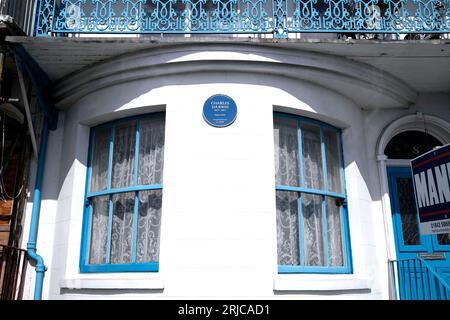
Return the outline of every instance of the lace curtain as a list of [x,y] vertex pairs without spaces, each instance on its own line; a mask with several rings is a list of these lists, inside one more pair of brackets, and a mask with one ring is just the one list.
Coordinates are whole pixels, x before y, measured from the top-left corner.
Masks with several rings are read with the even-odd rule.
[[277,229],[278,265],[299,265],[300,263],[299,238],[298,219],[298,206],[297,202],[298,194],[295,192],[290,192],[276,191],[276,198],[277,220]]
[[[159,253],[159,233],[161,217],[162,189],[114,193],[110,195],[93,197],[91,201],[92,211],[89,263],[94,264],[102,264],[107,263],[107,251],[109,238],[109,264],[125,264],[133,262],[147,262],[158,261]],[[111,129],[97,129],[94,134],[94,140],[91,168],[91,192],[107,189],[108,169],[111,175],[111,188],[135,187],[135,180],[139,186],[162,184],[164,148],[164,118],[158,116],[140,120],[138,124],[135,120],[114,126],[111,168],[108,168]],[[136,136],[137,125],[139,129],[139,143],[138,158],[135,160]],[[135,177],[135,161],[138,161],[137,168],[137,177]]]
[[341,167],[340,146],[338,135],[330,129],[324,128],[324,138],[326,157],[327,170],[328,186],[328,190],[333,192],[342,193]]
[[95,131],[94,136],[94,140],[92,160],[91,167],[91,177],[90,190],[91,192],[96,191],[103,190],[107,188],[107,182],[108,166],[109,156],[110,134],[110,128],[103,128]]
[[276,184],[278,185],[299,186],[299,151],[297,127],[297,121],[290,119],[278,119],[274,124],[275,156],[275,162]]
[[[284,265],[327,266],[327,252],[328,254],[328,265],[333,266],[343,266],[344,262],[343,255],[341,208],[340,203],[333,198],[315,194],[277,190],[276,195],[277,225],[278,264]],[[299,129],[296,119],[282,118],[275,118],[274,126],[276,184],[294,187],[299,186],[300,176],[300,161],[303,160],[303,175],[304,187],[309,189],[324,190],[325,186],[321,138],[321,127],[303,123]],[[336,132],[327,129],[323,131],[327,164],[328,190],[341,193],[341,171],[339,141]],[[300,130],[302,153],[299,158],[298,129]],[[299,201],[301,201],[301,213],[299,213]],[[302,252],[303,261],[299,260]]]

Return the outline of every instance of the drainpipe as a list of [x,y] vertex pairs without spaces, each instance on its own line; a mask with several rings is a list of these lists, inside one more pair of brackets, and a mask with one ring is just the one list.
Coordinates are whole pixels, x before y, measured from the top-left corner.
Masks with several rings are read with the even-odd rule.
[[34,300],[41,300],[44,275],[47,270],[42,257],[36,253],[37,231],[38,233],[41,198],[41,189],[44,172],[44,168],[46,153],[49,129],[48,123],[48,119],[44,117],[44,122],[42,130],[39,153],[36,178],[34,191],[33,204],[29,237],[28,244],[27,242],[28,258],[35,264],[36,276],[34,296]]

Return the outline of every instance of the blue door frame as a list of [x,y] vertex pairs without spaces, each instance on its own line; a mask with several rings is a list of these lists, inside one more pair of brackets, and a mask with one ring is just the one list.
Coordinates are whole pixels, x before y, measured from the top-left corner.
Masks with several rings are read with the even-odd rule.
[[411,167],[387,167],[389,187],[389,192],[395,239],[397,259],[402,262],[399,265],[399,282],[406,281],[401,279],[408,279],[408,283],[400,283],[400,299],[408,299],[408,297],[413,297],[428,296],[433,297],[437,295],[435,286],[429,286],[425,285],[427,275],[422,265],[415,259],[419,257],[426,260],[427,263],[450,284],[450,245],[443,235],[438,237],[437,235],[421,235],[420,232],[412,182]]

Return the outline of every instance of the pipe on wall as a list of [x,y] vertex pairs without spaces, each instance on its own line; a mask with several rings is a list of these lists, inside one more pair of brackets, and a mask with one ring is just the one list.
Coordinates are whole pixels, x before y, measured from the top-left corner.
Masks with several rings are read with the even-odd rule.
[[29,238],[27,244],[28,256],[35,264],[36,276],[34,296],[34,300],[41,300],[42,296],[42,291],[44,276],[47,269],[44,263],[44,259],[40,255],[36,253],[36,246],[40,212],[41,200],[41,190],[44,173],[44,169],[47,147],[49,128],[47,119],[45,119],[42,130],[39,152],[37,170],[34,192]]

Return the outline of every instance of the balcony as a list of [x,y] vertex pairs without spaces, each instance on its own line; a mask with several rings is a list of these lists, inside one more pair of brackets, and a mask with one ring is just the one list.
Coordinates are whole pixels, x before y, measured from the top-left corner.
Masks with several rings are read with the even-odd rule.
[[156,34],[160,35],[179,34],[212,34],[253,35],[278,38],[289,38],[302,33],[339,33],[351,35],[362,35],[390,34],[399,39],[401,34],[406,35],[411,39],[424,34],[439,36],[450,32],[450,0],[244,0],[240,1],[236,0],[38,0],[35,23],[35,36],[69,36],[75,34]]

